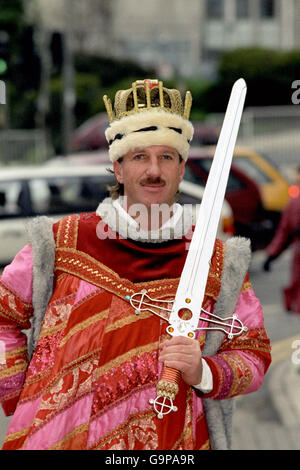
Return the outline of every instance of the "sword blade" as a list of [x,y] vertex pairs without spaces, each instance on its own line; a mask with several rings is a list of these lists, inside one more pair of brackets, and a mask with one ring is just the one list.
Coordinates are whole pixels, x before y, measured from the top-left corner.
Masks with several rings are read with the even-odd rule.
[[[202,200],[189,250],[181,276],[169,321],[173,328],[167,327],[171,335],[186,335],[197,328],[206,286],[217,230],[231,165],[247,90],[246,84],[243,79],[239,79],[233,86],[224,119]],[[181,309],[189,309],[191,317],[189,320],[181,320],[180,315]]]

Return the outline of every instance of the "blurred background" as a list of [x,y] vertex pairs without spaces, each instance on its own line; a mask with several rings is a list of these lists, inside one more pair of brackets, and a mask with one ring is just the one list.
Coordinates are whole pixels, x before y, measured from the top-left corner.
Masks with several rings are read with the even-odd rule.
[[[116,90],[129,88],[134,80],[146,78],[159,78],[168,87],[191,91],[193,97],[192,118],[195,129],[195,135],[187,168],[182,202],[200,202],[232,85],[241,76],[247,81],[248,92],[223,210],[220,232],[224,238],[235,234],[250,237],[254,257],[250,270],[252,282],[264,308],[266,325],[274,347],[274,360],[261,392],[238,400],[234,439],[234,448],[299,448],[300,410],[299,370],[291,360],[293,340],[300,338],[300,315],[286,313],[282,302],[281,289],[289,281],[290,257],[289,249],[276,263],[276,268],[268,273],[261,271],[266,247],[275,234],[282,212],[291,198],[299,196],[300,190],[293,177],[299,164],[300,142],[300,4],[299,0],[187,0],[84,0],[0,0],[0,79],[6,84],[6,105],[0,105],[0,248],[0,265],[5,266],[25,243],[24,219],[41,214],[59,217],[66,213],[93,209],[104,196],[108,176],[105,171],[109,163],[104,131],[108,123],[102,98],[105,93],[113,100]],[[275,379],[282,367],[286,372],[286,385],[290,392],[280,389]],[[7,421],[4,417],[1,431],[4,436]],[[284,404],[277,402],[281,392]]]
[[[0,77],[7,85],[7,106],[1,108],[1,128],[5,129],[0,138],[0,160],[42,161],[54,154],[64,154],[74,150],[93,149],[106,145],[102,130],[98,128],[98,141],[78,142],[74,135],[75,130],[89,119],[105,111],[102,98],[106,92],[112,99],[117,89],[128,88],[133,80],[145,77],[160,77],[168,87],[176,86],[183,91],[190,89],[193,96],[192,120],[218,125],[226,107],[229,92],[234,81],[241,76],[247,80],[248,93],[240,137],[244,142],[253,143],[255,138],[256,150],[263,150],[275,155],[280,164],[283,153],[287,163],[297,163],[300,142],[297,127],[300,110],[292,101],[292,85],[300,76],[300,5],[297,0],[190,0],[184,3],[180,0],[151,1],[137,0],[53,0],[49,3],[45,0],[0,0]],[[17,149],[17,141],[23,152],[13,152],[13,148]],[[211,142],[212,135],[208,133],[206,141]],[[30,147],[30,139],[36,144]]]

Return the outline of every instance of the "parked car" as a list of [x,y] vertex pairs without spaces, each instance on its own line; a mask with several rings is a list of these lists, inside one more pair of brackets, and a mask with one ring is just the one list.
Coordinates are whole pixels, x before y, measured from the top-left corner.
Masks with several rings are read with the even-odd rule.
[[[244,236],[251,239],[252,251],[260,248],[265,244],[266,238],[270,239],[274,224],[265,217],[260,191],[255,182],[247,176],[244,172],[232,165],[229,176],[225,197],[232,209],[234,220],[234,226],[236,235]],[[185,178],[189,181],[205,185],[208,177],[214,153],[214,147],[195,147],[190,150],[189,158],[186,165]]]
[[[0,175],[0,262],[2,266],[11,261],[15,255],[27,242],[25,223],[30,218],[41,215],[46,215],[56,221],[68,214],[83,212],[93,212],[104,198],[108,196],[107,186],[115,182],[114,175],[106,171],[110,164],[88,165],[72,165],[60,163],[56,165],[46,165],[34,167],[28,167],[2,168]],[[181,203],[200,204],[204,189],[199,185],[186,182],[181,182]],[[218,236],[225,239],[232,234],[233,224],[231,207],[225,202],[223,208],[221,219],[219,226]]]
[[270,217],[277,221],[285,207],[289,199],[289,183],[277,168],[270,158],[255,151],[250,148],[246,147],[237,146],[234,155],[234,166],[237,167],[246,173],[259,187],[262,199],[263,207]]
[[[205,188],[205,187],[191,182],[183,179],[179,186],[179,198],[178,202],[181,204],[192,204],[194,207],[194,223],[196,220],[201,203]],[[235,228],[233,212],[231,206],[225,199],[223,202],[221,214],[217,233],[217,237],[225,241],[229,238],[235,234]]]
[[[262,249],[271,241],[278,225],[282,211],[285,207],[289,197],[289,183],[281,174],[273,163],[265,157],[247,147],[236,146],[225,197],[231,205],[234,214],[236,235],[250,237],[253,250]],[[195,182],[200,181],[205,184],[215,151],[215,146],[191,148],[185,178]]]

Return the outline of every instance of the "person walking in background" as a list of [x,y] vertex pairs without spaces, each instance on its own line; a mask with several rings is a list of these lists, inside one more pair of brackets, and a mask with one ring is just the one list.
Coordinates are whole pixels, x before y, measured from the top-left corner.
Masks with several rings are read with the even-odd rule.
[[283,289],[283,297],[284,305],[287,311],[290,312],[300,313],[300,166],[296,169],[295,182],[295,188],[299,189],[290,200],[281,217],[277,230],[273,239],[266,249],[267,257],[263,265],[263,269],[267,272],[270,271],[271,265],[281,254],[289,248],[293,246],[293,254],[291,268],[291,276],[290,285]]

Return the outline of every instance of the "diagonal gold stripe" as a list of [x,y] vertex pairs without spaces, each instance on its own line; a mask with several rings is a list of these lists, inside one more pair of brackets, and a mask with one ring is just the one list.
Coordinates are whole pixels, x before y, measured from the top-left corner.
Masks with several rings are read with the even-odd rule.
[[11,441],[16,440],[27,434],[30,428],[30,426],[26,428],[11,434],[8,434],[5,438],[5,443]]
[[28,364],[26,361],[22,361],[22,363],[16,365],[4,370],[0,371],[0,379],[10,377],[20,372],[22,372],[26,370],[28,366]]
[[148,352],[158,348],[158,341],[154,342],[146,345],[131,349],[131,350],[106,363],[97,370],[97,374],[96,379],[97,379],[102,375],[112,368],[118,366],[122,363],[129,360],[132,357],[136,355],[140,355],[146,352]]
[[97,439],[89,448],[93,448],[94,450],[98,450],[102,449],[105,445],[109,444],[113,439],[120,439],[126,432],[127,434],[130,427],[141,420],[148,420],[156,416],[155,411],[151,409],[140,411],[129,415],[127,419],[123,423],[116,427],[115,427],[105,435]]
[[5,309],[1,304],[0,306],[0,314],[6,318],[7,318],[10,320],[12,319],[20,325],[27,323],[30,318],[31,314],[30,312],[26,313],[26,312],[23,313]]
[[6,351],[5,355],[6,357],[6,359],[11,358],[12,358],[19,355],[19,354],[23,352],[25,353],[27,350],[27,346],[22,346],[18,348],[10,351]]
[[67,320],[53,327],[45,328],[41,333],[39,337],[39,339],[40,339],[44,337],[53,335],[62,330],[67,324]]
[[60,348],[61,347],[66,344],[66,343],[73,335],[86,328],[90,326],[107,317],[109,312],[109,308],[93,316],[74,326],[62,340],[60,344]]
[[140,315],[133,314],[125,318],[123,318],[117,321],[112,324],[108,325],[105,331],[105,333],[118,329],[126,325],[131,324],[141,319],[145,319],[151,317],[153,314],[151,312],[147,313],[142,312],[144,313],[138,314]]
[[208,439],[201,447],[199,450],[210,450],[210,442]]
[[87,430],[89,426],[89,423],[84,423],[76,427],[70,432],[62,439],[48,449],[51,450],[60,450],[63,445],[70,439],[77,435],[78,434],[83,432]]

